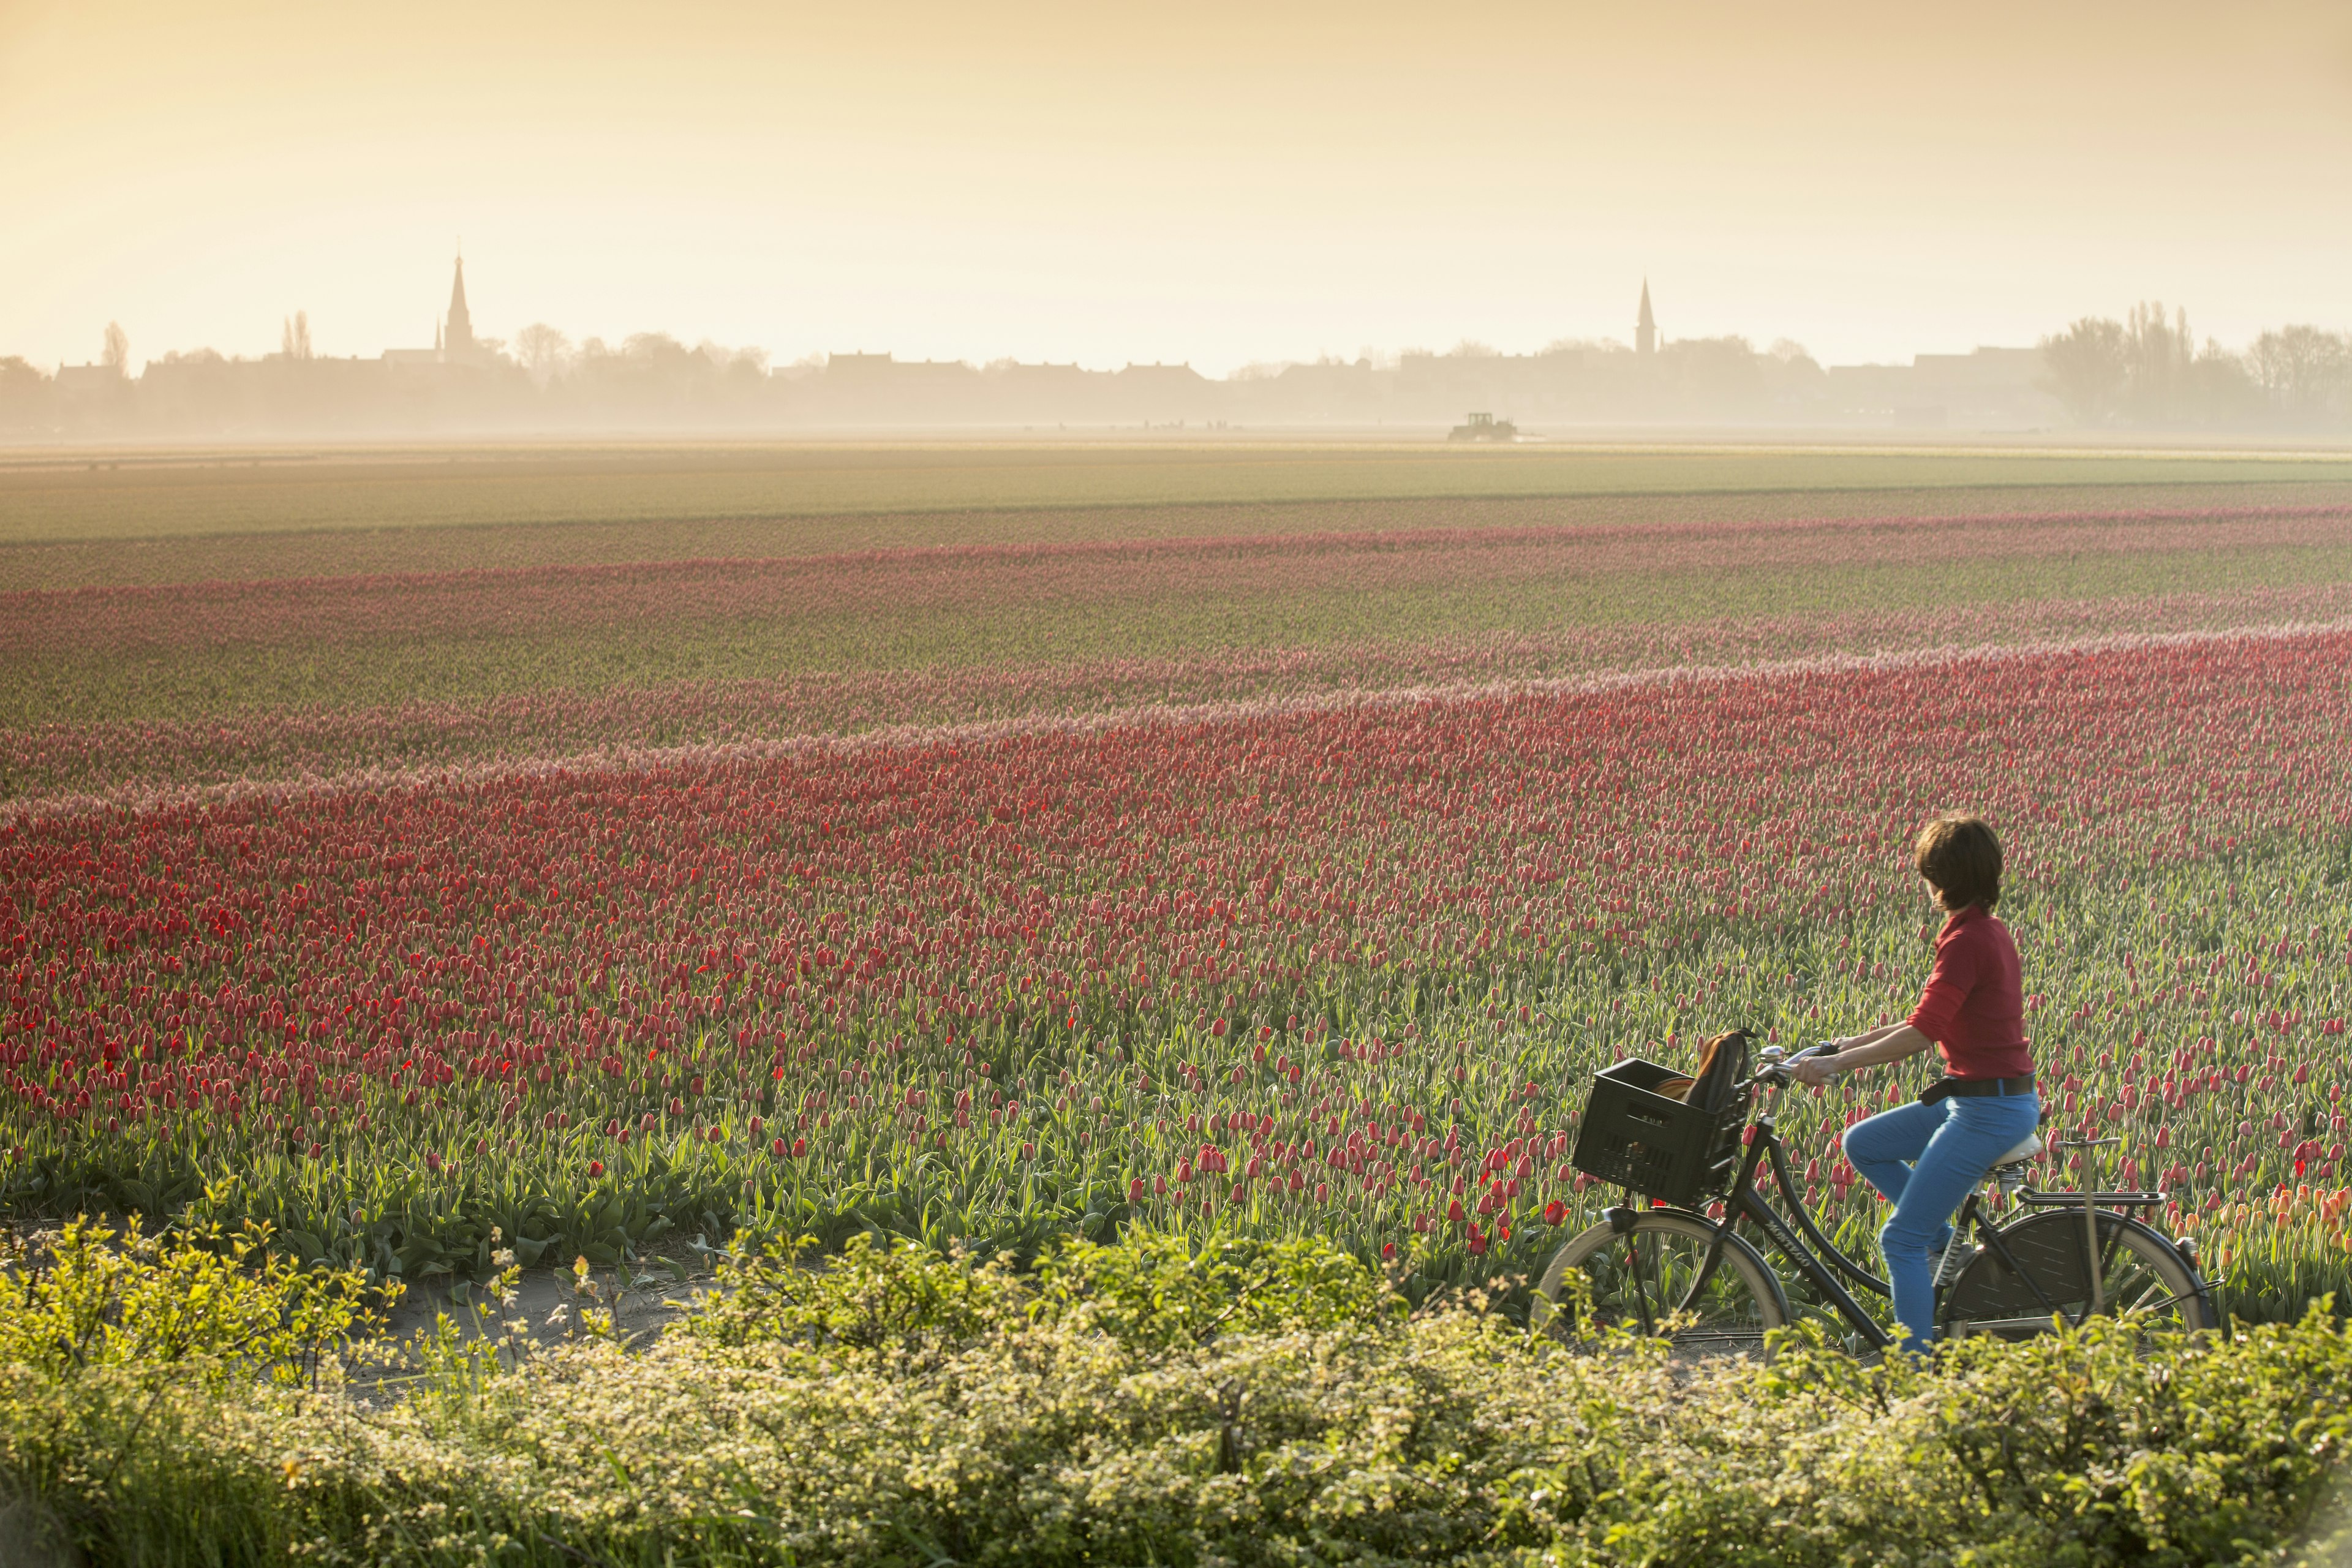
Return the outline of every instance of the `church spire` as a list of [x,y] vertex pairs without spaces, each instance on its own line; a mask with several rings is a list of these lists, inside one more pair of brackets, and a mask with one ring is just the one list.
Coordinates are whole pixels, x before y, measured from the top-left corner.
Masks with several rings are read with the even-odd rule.
[[1656,345],[1656,330],[1646,278],[1643,279],[1636,330],[1636,350],[1640,354],[1648,355],[1654,353]]
[[444,357],[453,362],[471,358],[476,349],[465,292],[462,253],[457,257],[455,278],[444,340]]

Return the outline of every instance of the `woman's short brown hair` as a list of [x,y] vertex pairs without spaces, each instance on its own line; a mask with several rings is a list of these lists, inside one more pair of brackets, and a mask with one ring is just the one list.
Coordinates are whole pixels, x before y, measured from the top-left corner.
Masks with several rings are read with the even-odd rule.
[[2000,842],[1990,826],[1978,816],[1954,812],[1937,816],[1923,826],[1915,843],[1915,868],[1939,892],[1944,909],[1954,912],[1975,903],[1990,912],[1998,905],[2003,860]]

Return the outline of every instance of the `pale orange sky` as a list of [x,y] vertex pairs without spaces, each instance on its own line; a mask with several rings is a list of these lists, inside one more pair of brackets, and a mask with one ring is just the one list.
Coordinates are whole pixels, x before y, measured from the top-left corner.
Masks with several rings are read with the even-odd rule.
[[1481,341],[1517,353],[1564,336],[1627,336],[1645,272],[1667,334],[1796,338],[1830,363],[2031,341],[2074,317],[2159,297],[2229,343],[2285,320],[2352,326],[2352,9],[2338,3],[1652,4],[1012,4],[868,0],[854,5],[393,5],[0,0],[0,350],[48,365],[94,357],[107,321],[122,321],[137,362],[172,348],[265,353],[300,307],[323,353],[429,344],[461,235],[477,331],[505,336],[533,319],[611,340],[641,329],[766,347],[781,363],[815,352],[887,349],[906,357],[1188,361],[1215,374],[1245,362]]

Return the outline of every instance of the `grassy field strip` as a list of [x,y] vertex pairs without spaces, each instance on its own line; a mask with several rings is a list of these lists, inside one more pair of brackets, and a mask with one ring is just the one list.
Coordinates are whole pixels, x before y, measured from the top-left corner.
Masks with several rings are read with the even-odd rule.
[[2064,514],[2280,510],[2352,506],[2352,480],[2273,485],[2198,485],[1660,493],[1520,499],[1382,500],[1110,508],[1011,509],[984,512],[868,513],[706,519],[681,515],[639,520],[282,531],[174,537],[0,543],[0,592],[714,560],[805,557],[877,550],[1417,532],[1433,530],[1619,529],[1662,525],[2035,517]]
[[1654,451],[1536,447],[1468,449],[1435,445],[1390,447],[887,447],[485,454],[451,450],[440,461],[345,459],[282,467],[20,470],[0,474],[0,544],[336,529],[777,517],[835,513],[947,512],[1330,500],[2084,485],[2271,484],[2352,481],[2352,456],[1834,450],[1686,447]]

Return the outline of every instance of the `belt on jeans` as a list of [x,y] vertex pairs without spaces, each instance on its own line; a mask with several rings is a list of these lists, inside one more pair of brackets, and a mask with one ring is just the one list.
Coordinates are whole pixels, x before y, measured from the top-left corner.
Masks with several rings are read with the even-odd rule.
[[1948,1077],[1940,1078],[1920,1092],[1918,1099],[1921,1103],[1933,1103],[1951,1096],[1977,1097],[2022,1095],[2034,1091],[2034,1074],[2030,1073],[2003,1079],[1972,1079]]

